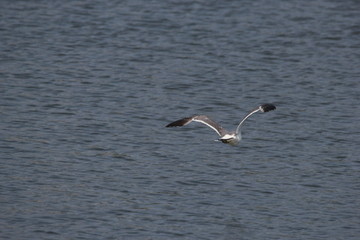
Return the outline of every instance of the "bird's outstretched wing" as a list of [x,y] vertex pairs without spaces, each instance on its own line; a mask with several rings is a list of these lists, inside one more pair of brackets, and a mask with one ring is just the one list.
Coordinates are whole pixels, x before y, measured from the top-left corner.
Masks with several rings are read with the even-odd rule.
[[193,121],[202,123],[206,125],[216,131],[219,136],[222,136],[227,133],[227,131],[217,123],[212,120],[208,117],[204,115],[194,115],[194,116],[181,119],[171,123],[166,126],[167,127],[185,126]]
[[262,112],[266,112],[271,111],[276,109],[275,105],[271,104],[264,104],[262,105],[261,105],[256,108],[246,115],[241,121],[238,126],[236,130],[236,134],[238,134],[243,123],[243,122],[253,114],[259,111]]

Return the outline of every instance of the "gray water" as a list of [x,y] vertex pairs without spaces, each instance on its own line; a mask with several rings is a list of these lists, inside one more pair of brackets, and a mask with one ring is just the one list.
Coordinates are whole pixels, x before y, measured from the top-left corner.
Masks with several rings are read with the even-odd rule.
[[[0,239],[347,239],[360,239],[360,139],[359,81],[360,77],[360,5],[358,1],[333,1],[327,0],[305,1],[149,1],[141,0],[107,1],[0,1]],[[196,123],[180,128],[164,128],[169,122],[194,114],[207,114],[232,131],[247,112],[262,103],[275,103],[276,111],[253,115],[244,125],[242,142],[236,148],[214,141],[217,137],[214,131]]]

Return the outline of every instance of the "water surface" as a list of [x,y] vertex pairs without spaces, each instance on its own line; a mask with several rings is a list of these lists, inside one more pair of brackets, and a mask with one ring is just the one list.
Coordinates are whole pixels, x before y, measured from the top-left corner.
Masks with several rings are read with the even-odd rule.
[[[357,1],[340,1],[319,0],[305,4],[294,1],[179,1],[15,1],[0,4],[0,116],[0,187],[0,236],[4,239],[328,239],[358,239],[360,235],[359,128],[360,27]],[[218,136],[211,129],[193,124],[183,128],[169,129],[164,127],[167,123],[196,113],[209,115],[229,129],[234,129],[242,117],[252,108],[267,102],[277,104],[277,111],[252,116],[244,125],[243,140],[236,148],[212,141]]]

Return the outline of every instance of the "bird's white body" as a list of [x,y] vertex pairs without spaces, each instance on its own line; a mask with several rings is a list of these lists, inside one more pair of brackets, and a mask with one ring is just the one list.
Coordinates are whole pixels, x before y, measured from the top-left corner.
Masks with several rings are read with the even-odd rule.
[[226,134],[217,140],[223,142],[223,143],[227,143],[234,146],[238,144],[240,142],[241,138],[241,133],[238,134],[234,133],[229,133],[231,134]]

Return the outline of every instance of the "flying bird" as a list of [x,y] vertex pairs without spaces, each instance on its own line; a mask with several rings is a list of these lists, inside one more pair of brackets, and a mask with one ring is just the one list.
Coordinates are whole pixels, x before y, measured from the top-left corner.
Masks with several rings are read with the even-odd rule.
[[241,121],[237,127],[235,131],[228,131],[220,125],[208,117],[204,115],[196,115],[178,120],[166,125],[166,127],[171,127],[184,126],[192,122],[199,122],[206,125],[215,131],[220,137],[215,141],[220,141],[225,144],[236,145],[240,142],[241,138],[241,127],[245,120],[255,113],[260,111],[262,113],[271,111],[276,109],[275,105],[271,104],[263,104],[254,109],[245,116]]

